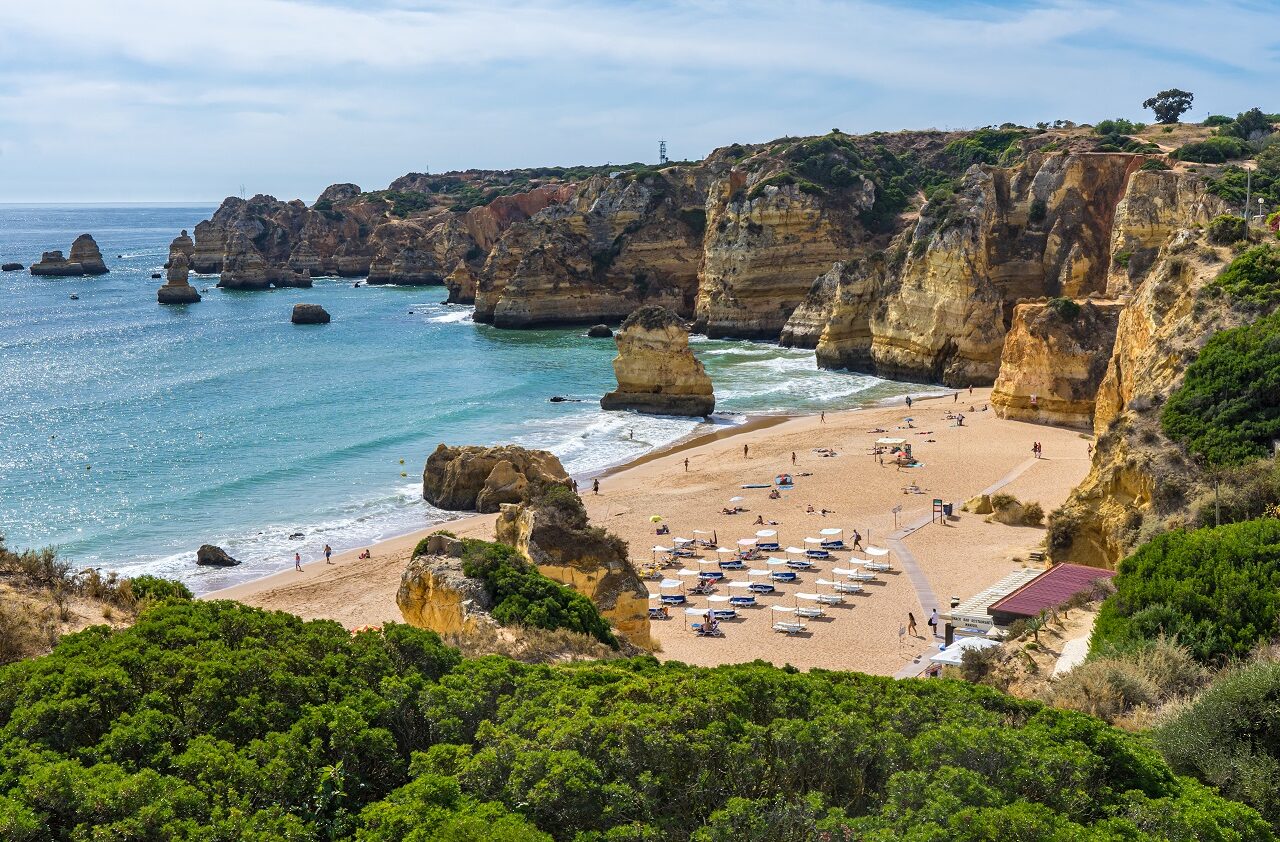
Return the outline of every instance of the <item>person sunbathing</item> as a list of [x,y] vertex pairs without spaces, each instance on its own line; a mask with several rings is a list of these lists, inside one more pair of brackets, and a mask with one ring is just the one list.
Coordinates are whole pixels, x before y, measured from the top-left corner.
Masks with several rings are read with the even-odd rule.
[[780,499],[781,495],[779,491],[775,488],[770,490],[768,497],[771,499]]
[[756,519],[752,525],[764,525],[765,521],[764,520],[763,515],[758,515]]

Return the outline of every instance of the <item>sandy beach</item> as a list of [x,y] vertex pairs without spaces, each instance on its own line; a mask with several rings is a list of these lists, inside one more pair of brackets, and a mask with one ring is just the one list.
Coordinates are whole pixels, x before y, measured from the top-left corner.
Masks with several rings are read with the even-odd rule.
[[[831,566],[848,566],[846,552],[810,571],[723,625],[723,638],[696,638],[678,608],[670,620],[653,622],[661,658],[706,665],[763,659],[776,664],[898,674],[935,646],[925,621],[934,607],[945,613],[950,596],[966,598],[1019,567],[1043,540],[1043,528],[1001,525],[958,509],[970,496],[997,488],[1051,512],[1088,471],[1087,440],[1077,431],[1003,420],[983,409],[989,390],[977,389],[959,395],[917,400],[909,411],[901,404],[748,424],[730,434],[688,442],[603,475],[598,496],[582,485],[591,520],[628,540],[636,566],[652,559],[651,547],[700,530],[714,531],[722,546],[755,534],[757,515],[776,524],[782,546],[803,546],[803,539],[829,527],[860,531],[865,543],[890,547],[893,570],[827,611],[828,618],[809,620],[806,634],[787,636],[773,631],[770,605],[797,606],[795,593],[832,592],[814,581],[834,578]],[[373,545],[371,559],[359,560],[355,551],[334,556],[333,565],[317,562],[207,595],[355,626],[401,619],[394,600],[403,567],[419,538],[438,527]],[[923,466],[901,470],[869,453],[876,439],[884,436],[906,438]],[[466,517],[443,526],[458,535],[491,539],[494,515]],[[796,486],[771,501],[768,488],[744,489],[742,485],[770,483],[780,473],[793,473]],[[956,518],[944,524],[929,522],[934,498],[954,503]],[[899,636],[909,611],[915,615],[919,637]],[[656,536],[652,515],[662,516],[671,534]],[[722,514],[734,496],[746,513]],[[1032,442],[1042,443],[1043,459],[1033,459]],[[944,416],[963,411],[964,426]],[[731,580],[747,580],[744,570],[728,574]],[[821,456],[817,448],[832,448],[837,456]],[[706,599],[692,598],[690,605],[706,607]],[[913,483],[921,493],[903,493]],[[717,593],[731,592],[723,582]]]

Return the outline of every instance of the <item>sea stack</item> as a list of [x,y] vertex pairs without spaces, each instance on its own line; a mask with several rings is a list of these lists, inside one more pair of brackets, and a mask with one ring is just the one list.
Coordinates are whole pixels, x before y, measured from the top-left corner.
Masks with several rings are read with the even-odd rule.
[[502,504],[524,502],[526,490],[531,482],[570,484],[570,478],[557,457],[545,450],[530,450],[514,445],[488,447],[476,446],[451,447],[441,443],[427,460],[423,471],[423,497],[428,503],[441,509],[456,511],[472,510],[482,513],[498,512]]
[[8,272],[13,271],[19,271],[24,268],[23,264],[16,262],[11,262],[0,265],[0,271]]
[[106,274],[108,271],[95,240],[91,235],[86,233],[79,236],[72,244],[69,257],[64,257],[61,250],[44,252],[41,261],[32,265],[30,271],[31,275],[72,277],[77,276]]
[[702,365],[689,348],[687,330],[682,320],[672,311],[661,306],[651,305],[636,309],[623,323],[615,337],[619,355],[612,361],[619,387],[602,398],[601,407],[606,410],[630,409],[651,414],[694,416],[707,416],[713,411],[715,403],[712,384]]
[[297,325],[310,324],[328,324],[331,320],[330,314],[321,306],[316,304],[299,303],[294,306],[291,318],[292,323]]
[[[185,231],[171,243],[166,283],[157,290],[157,297],[159,304],[185,304],[199,302],[201,297],[197,290],[188,283],[189,267],[189,252],[183,247],[190,246],[191,242]],[[182,242],[185,237],[186,243]]]

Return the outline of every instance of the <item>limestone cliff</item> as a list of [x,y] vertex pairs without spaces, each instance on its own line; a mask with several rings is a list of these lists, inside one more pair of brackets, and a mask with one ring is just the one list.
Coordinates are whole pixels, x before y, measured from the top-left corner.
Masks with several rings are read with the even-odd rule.
[[549,206],[526,221],[511,225],[493,247],[477,280],[475,320],[506,327],[590,323],[621,320],[642,304],[658,304],[691,315],[701,254],[704,197],[698,185],[701,171],[675,167],[642,176],[596,176],[578,187],[571,202]]
[[1222,269],[1224,252],[1207,247],[1197,230],[1180,229],[1162,246],[1119,317],[1115,343],[1095,401],[1094,430],[1098,437],[1090,472],[1053,519],[1062,523],[1057,544],[1049,546],[1054,559],[1113,568],[1146,531],[1183,509],[1201,470],[1182,457],[1181,450],[1165,439],[1158,422],[1159,406],[1180,381],[1184,370],[1213,332],[1238,324],[1241,318],[1218,299],[1206,299],[1200,292]]
[[1005,339],[998,376],[991,394],[991,404],[1001,418],[1092,430],[1096,395],[1111,356],[1122,305],[1116,302],[1073,301],[1069,299],[1022,303],[1015,307],[1012,326]]
[[606,619],[635,646],[653,648],[648,615],[648,591],[627,558],[627,544],[604,530],[590,527],[582,505],[551,505],[535,503],[524,505],[504,505],[495,527],[495,540],[516,548],[546,576],[589,597]]
[[687,330],[679,317],[669,309],[649,304],[633,312],[623,323],[615,338],[619,353],[613,362],[618,388],[602,396],[601,407],[607,410],[631,409],[652,414],[710,416],[715,404],[711,380],[689,347]]
[[[869,370],[886,376],[946,383],[955,386],[994,382],[1017,300],[1047,296],[1083,296],[1105,289],[1113,213],[1130,177],[1144,159],[1139,155],[1120,153],[1033,153],[1015,167],[978,165],[969,170],[956,193],[937,195],[924,206],[908,241],[900,237],[889,252],[838,272],[834,281],[812,287],[803,312],[810,323],[824,305],[831,315],[817,346],[820,363]],[[793,334],[812,336],[813,327],[797,324]]]
[[568,484],[569,478],[558,458],[547,451],[526,449],[513,445],[486,447],[471,446],[455,447],[440,444],[427,460],[423,474],[423,497],[431,504],[446,510],[472,510],[484,513],[497,512],[501,504],[523,502],[531,482]]
[[1221,199],[1207,192],[1207,184],[1203,179],[1181,172],[1155,170],[1135,172],[1124,195],[1116,208],[1110,246],[1111,260],[1107,283],[1107,296],[1116,297],[1130,293],[1144,278],[1153,265],[1160,249],[1180,229],[1206,224],[1215,217],[1231,211]]

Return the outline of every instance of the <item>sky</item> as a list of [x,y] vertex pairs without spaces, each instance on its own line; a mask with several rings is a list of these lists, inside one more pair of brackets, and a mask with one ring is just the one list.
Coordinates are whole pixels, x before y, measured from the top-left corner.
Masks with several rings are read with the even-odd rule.
[[0,0],[0,202],[145,201],[216,201],[242,191],[312,201],[328,183],[349,181],[376,190],[407,171],[655,161],[660,139],[673,159],[701,158],[718,146],[841,129],[849,133],[907,128],[951,128],[1060,119],[1091,122],[1108,117],[1144,118],[1140,102],[1160,90],[1176,86],[1196,93],[1192,118],[1252,108],[1280,111],[1273,92],[1280,77],[1280,3],[1274,0],[975,2],[964,0],[686,0],[538,0],[506,4],[467,0],[230,0],[188,4],[165,0]]

